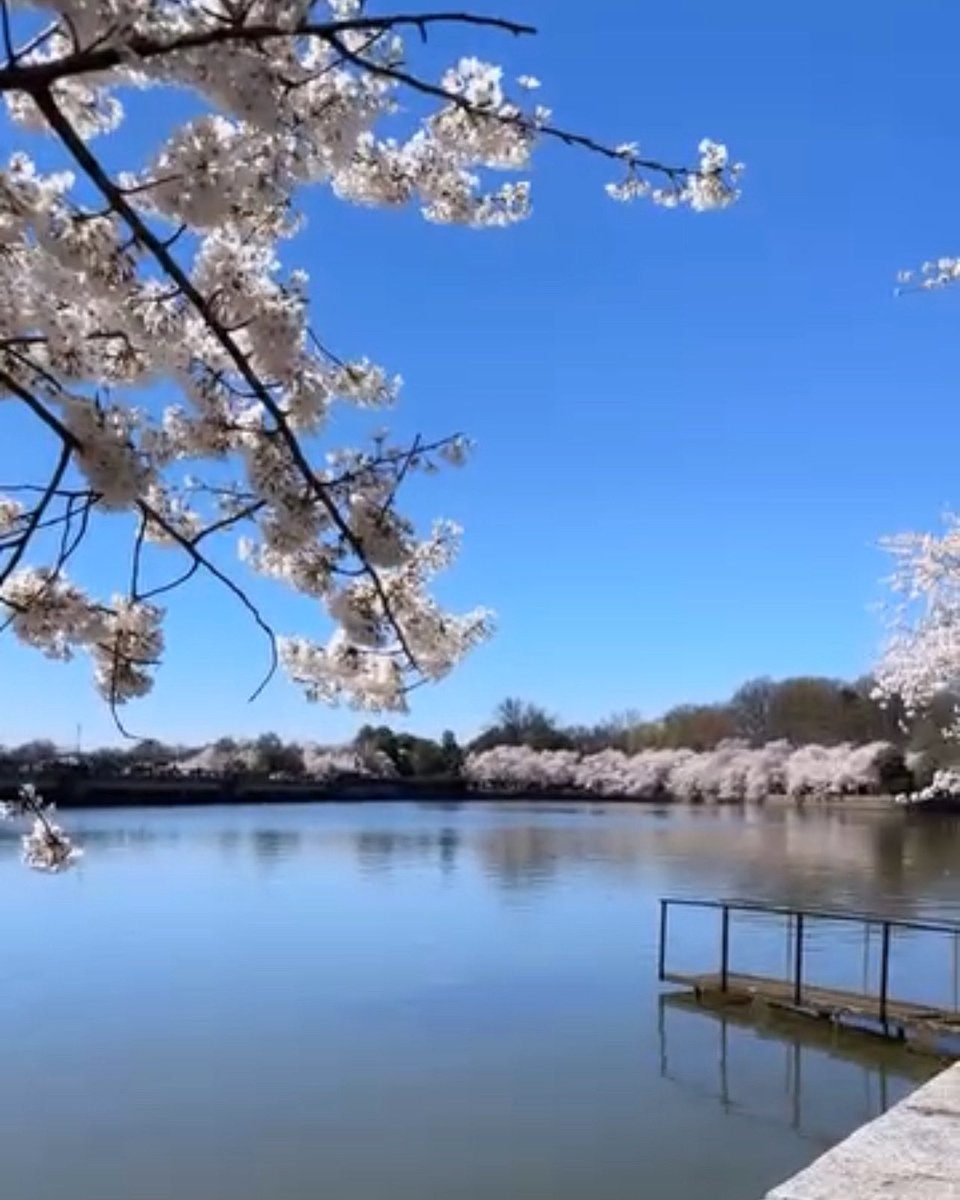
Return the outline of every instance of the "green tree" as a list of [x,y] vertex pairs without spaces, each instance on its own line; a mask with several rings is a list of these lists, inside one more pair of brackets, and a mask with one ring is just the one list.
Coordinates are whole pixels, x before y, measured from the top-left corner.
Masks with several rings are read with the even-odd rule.
[[737,732],[733,717],[729,709],[722,705],[684,705],[672,709],[665,714],[661,723],[662,744],[668,748],[687,748],[700,751],[712,749],[721,742],[736,736]]
[[571,738],[561,729],[557,720],[541,707],[515,698],[507,698],[496,708],[492,724],[472,743],[471,750],[483,750],[498,745],[523,745],[540,750],[569,749],[572,744]]
[[454,777],[459,776],[462,768],[463,758],[463,752],[453,731],[445,730],[442,735],[441,742],[441,751],[443,763],[444,774]]
[[771,705],[777,686],[770,678],[758,678],[744,683],[734,694],[729,705],[737,736],[748,741],[753,745],[760,745],[773,739],[771,732]]
[[287,745],[274,733],[265,733],[255,740],[255,770],[260,773],[271,775],[282,775],[297,776],[302,775],[304,768],[301,748],[294,744]]
[[401,774],[407,773],[405,759],[396,733],[388,727],[384,725],[377,727],[368,724],[362,727],[354,739],[354,747],[361,754],[373,752],[379,752],[385,754]]

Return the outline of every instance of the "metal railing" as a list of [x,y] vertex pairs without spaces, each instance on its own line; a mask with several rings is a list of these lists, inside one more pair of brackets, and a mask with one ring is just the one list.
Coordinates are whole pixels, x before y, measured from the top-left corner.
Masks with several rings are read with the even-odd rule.
[[[917,933],[935,933],[953,935],[953,973],[954,1011],[958,1011],[958,993],[960,989],[960,922],[907,920],[870,913],[844,912],[733,900],[708,900],[670,897],[661,899],[658,963],[658,976],[661,981],[668,980],[667,961],[670,909],[676,907],[719,911],[721,915],[719,980],[720,991],[727,992],[730,975],[730,914],[741,912],[762,915],[773,915],[787,918],[788,953],[792,950],[792,961],[788,982],[792,984],[793,1005],[802,1006],[804,991],[805,935],[808,925],[814,921],[833,922],[858,925],[866,930],[880,928],[880,972],[877,998],[880,1021],[887,1024],[889,1005],[894,1002],[890,996],[890,963],[893,931],[902,929]],[[870,992],[864,991],[863,995],[873,997]]]

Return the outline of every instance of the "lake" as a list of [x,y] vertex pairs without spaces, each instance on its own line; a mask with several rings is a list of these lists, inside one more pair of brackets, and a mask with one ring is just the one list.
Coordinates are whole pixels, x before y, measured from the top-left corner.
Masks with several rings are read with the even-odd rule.
[[[658,899],[664,895],[742,898],[960,921],[960,819],[895,812],[519,804],[327,805],[73,812],[64,816],[87,850],[79,870],[58,878],[38,877],[21,866],[9,827],[0,842],[0,891],[4,916],[0,952],[0,1194],[13,1200],[465,1200],[700,1200],[753,1200],[915,1086],[936,1064],[890,1046],[800,1023],[755,1026],[665,997],[656,979]],[[901,945],[901,983],[943,996],[957,986],[957,946]],[[811,949],[811,969],[847,978],[875,969],[875,949],[853,930]],[[757,917],[734,921],[733,962],[782,957],[783,938]],[[692,961],[716,954],[714,914],[690,914],[674,928],[675,953]]]

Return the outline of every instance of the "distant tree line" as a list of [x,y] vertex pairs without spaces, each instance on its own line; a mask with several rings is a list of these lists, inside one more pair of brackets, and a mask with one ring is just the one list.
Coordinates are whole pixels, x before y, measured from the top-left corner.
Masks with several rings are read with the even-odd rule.
[[874,682],[869,676],[852,682],[820,677],[796,677],[778,681],[764,677],[746,682],[724,703],[675,706],[657,719],[646,720],[633,711],[616,714],[591,726],[567,726],[539,705],[512,698],[500,703],[489,726],[467,748],[474,753],[500,746],[523,746],[538,750],[576,750],[586,754],[613,748],[631,755],[649,749],[687,749],[707,752],[732,739],[756,747],[784,740],[796,746],[813,745],[828,746],[888,742],[907,751],[921,752],[940,764],[958,761],[960,749],[943,735],[960,697],[941,696],[930,709],[909,721],[896,700],[882,704],[874,698]]
[[187,774],[239,775],[296,778],[313,773],[311,766],[320,758],[334,759],[343,754],[337,749],[326,751],[313,745],[285,741],[274,733],[265,733],[254,739],[242,740],[225,737],[205,746],[173,745],[149,738],[126,746],[110,746],[83,751],[62,749],[48,739],[38,739],[11,748],[0,747],[0,775],[27,774],[45,770],[55,770],[60,774],[81,774],[105,778],[128,776],[153,776],[176,772]]
[[273,732],[248,740],[225,737],[204,747],[165,744],[152,738],[126,746],[67,752],[48,740],[36,740],[11,748],[0,747],[0,775],[22,775],[51,766],[98,776],[149,775],[173,771],[229,775],[252,775],[309,778],[324,772],[349,770],[407,778],[453,778],[461,774],[465,756],[504,746],[590,754],[613,749],[632,756],[648,749],[711,751],[731,740],[757,747],[784,740],[795,746],[864,745],[883,741],[922,757],[934,768],[960,761],[960,749],[942,736],[958,699],[942,696],[930,710],[909,722],[895,701],[882,705],[873,698],[873,680],[865,678],[852,682],[816,677],[798,677],[777,681],[765,678],[745,682],[725,703],[675,706],[657,719],[647,720],[632,711],[616,714],[593,725],[566,725],[540,705],[514,698],[503,700],[480,735],[462,746],[453,731],[445,731],[439,740],[396,731],[385,725],[364,725],[348,746],[328,748],[283,739]]
[[46,773],[61,777],[79,775],[100,778],[179,776],[234,778],[250,777],[307,781],[341,776],[366,775],[395,778],[452,778],[460,775],[464,754],[453,732],[444,732],[440,742],[367,724],[347,746],[322,747],[310,742],[286,741],[271,731],[253,739],[221,738],[204,746],[173,745],[150,739],[124,746],[103,747],[86,751],[62,749],[49,739],[38,739],[13,747],[0,747],[0,780]]

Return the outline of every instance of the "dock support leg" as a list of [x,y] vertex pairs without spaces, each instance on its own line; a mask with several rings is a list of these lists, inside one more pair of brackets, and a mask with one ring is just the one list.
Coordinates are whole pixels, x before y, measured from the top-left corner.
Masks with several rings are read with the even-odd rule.
[[730,911],[727,906],[723,906],[721,924],[721,972],[720,983],[722,992],[726,993],[728,989],[729,967],[729,953]]
[[797,912],[795,918],[796,922],[794,956],[794,991],[793,1000],[795,1005],[799,1007],[802,1001],[803,980],[804,916],[802,912]]
[[889,982],[889,966],[891,935],[891,927],[889,922],[884,922],[882,929],[879,1010],[880,1019],[886,1033],[888,1029],[887,1009]]

